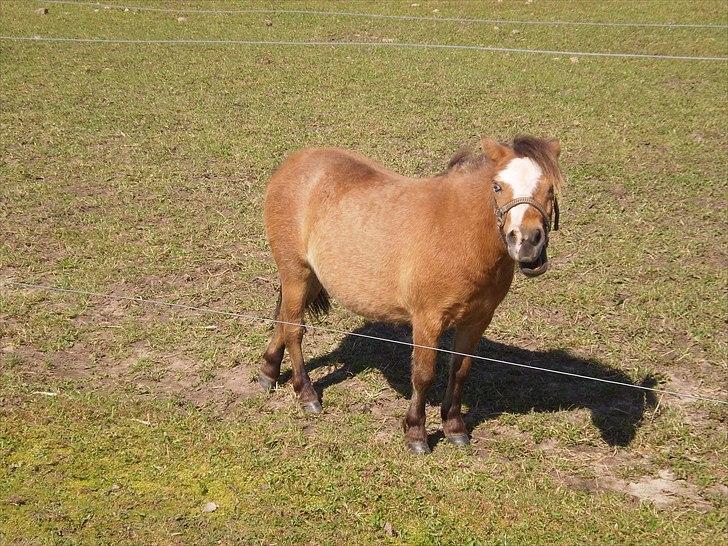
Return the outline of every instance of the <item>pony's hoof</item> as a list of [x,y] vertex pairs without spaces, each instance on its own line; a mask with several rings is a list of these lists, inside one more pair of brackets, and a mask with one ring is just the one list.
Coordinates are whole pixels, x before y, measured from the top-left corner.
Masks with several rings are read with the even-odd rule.
[[453,434],[446,436],[448,441],[452,444],[458,447],[462,447],[466,446],[470,444],[470,437],[466,434]]
[[275,389],[276,382],[263,374],[260,374],[258,378],[258,383],[263,392],[268,393]]
[[428,454],[432,452],[426,442],[418,441],[408,441],[406,445],[408,449],[411,453],[420,455],[421,454]]
[[308,414],[317,414],[321,413],[323,409],[321,403],[317,400],[313,400],[315,401],[310,401],[302,403],[302,407],[304,411]]

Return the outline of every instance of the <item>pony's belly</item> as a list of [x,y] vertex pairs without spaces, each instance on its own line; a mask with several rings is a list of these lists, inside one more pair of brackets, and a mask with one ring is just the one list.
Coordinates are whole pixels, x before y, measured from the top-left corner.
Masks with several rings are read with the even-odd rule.
[[[357,260],[344,258],[340,256],[335,260],[327,260],[325,256],[309,256],[309,263],[324,288],[336,301],[347,309],[359,315],[372,320],[395,322],[404,322],[409,321],[410,316],[401,300],[397,283],[390,272],[377,271],[371,264]],[[354,268],[347,264],[357,264]]]
[[345,295],[342,297],[333,292],[332,297],[347,309],[369,320],[387,322],[410,322],[410,315],[401,307],[385,301],[380,300],[355,298]]

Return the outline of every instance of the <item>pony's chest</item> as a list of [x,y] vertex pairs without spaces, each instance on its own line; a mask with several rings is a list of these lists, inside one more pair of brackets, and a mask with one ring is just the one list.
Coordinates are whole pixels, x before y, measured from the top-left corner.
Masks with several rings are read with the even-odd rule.
[[482,317],[491,315],[507,294],[512,282],[514,271],[512,263],[505,261],[482,278],[470,279],[461,283],[451,296],[448,314],[453,324],[465,322],[477,321]]

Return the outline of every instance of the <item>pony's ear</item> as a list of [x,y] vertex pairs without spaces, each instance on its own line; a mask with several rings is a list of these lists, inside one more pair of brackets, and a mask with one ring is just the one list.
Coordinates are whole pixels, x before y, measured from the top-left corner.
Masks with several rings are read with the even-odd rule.
[[558,139],[551,139],[546,142],[553,153],[557,159],[559,156],[561,151],[561,147],[560,142]]
[[486,156],[495,163],[498,163],[503,157],[507,155],[509,151],[508,147],[489,137],[483,137],[482,142],[482,148]]

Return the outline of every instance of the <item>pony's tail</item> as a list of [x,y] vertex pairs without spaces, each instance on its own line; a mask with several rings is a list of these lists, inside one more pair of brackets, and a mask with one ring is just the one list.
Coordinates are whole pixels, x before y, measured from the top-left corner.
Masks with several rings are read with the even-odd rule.
[[329,296],[326,290],[322,288],[316,297],[312,300],[308,302],[306,307],[309,313],[317,320],[329,313],[331,306]]

